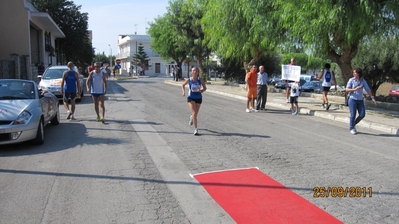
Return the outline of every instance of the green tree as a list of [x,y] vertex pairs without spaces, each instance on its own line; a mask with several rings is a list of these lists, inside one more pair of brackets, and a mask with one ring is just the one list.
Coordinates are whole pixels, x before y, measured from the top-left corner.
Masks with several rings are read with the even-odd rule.
[[[209,0],[204,7],[207,9],[201,21],[205,34],[205,39],[209,42],[209,46],[219,54],[223,55],[227,58],[237,59],[243,62],[243,67],[248,71],[251,65],[256,64],[261,57],[269,52],[274,50],[281,41],[284,30],[276,26],[277,18],[273,12],[275,10],[272,1],[260,0],[256,1],[250,0]],[[228,5],[228,11],[226,8]]]
[[331,60],[339,65],[345,82],[352,76],[351,60],[357,55],[360,42],[366,37],[370,35],[382,34],[389,35],[396,35],[398,31],[397,27],[398,5],[398,0],[390,0],[386,1],[378,0],[355,0],[351,1],[343,0],[336,0],[332,1],[328,0],[311,1],[307,0],[278,0],[273,2],[277,9],[274,13],[281,17],[277,26],[287,30],[287,35],[292,39],[294,44],[298,40],[307,45],[310,49],[314,49],[315,54],[325,55]]
[[[166,61],[172,58],[180,68],[182,68],[182,64],[187,57],[188,53],[187,51],[180,47],[178,39],[177,27],[171,21],[173,16],[170,12],[164,15],[164,16],[156,18],[154,22],[150,24],[148,32],[152,39],[151,48],[156,52]],[[181,79],[181,69],[179,69],[179,76]]]
[[245,71],[241,63],[242,62],[237,59],[231,58],[225,58],[221,56],[219,56],[222,66],[218,67],[218,71],[219,73],[223,73],[225,74],[224,79],[231,82],[236,81],[234,82],[244,83],[244,78],[243,74],[245,74]]
[[310,56],[308,58],[307,67],[307,71],[311,72],[313,74],[317,74],[324,68],[324,64],[328,62],[327,61],[321,58]]
[[281,64],[290,64],[291,58],[295,58],[296,62],[296,65],[301,66],[301,73],[306,73],[307,69],[308,60],[309,56],[307,54],[303,53],[288,53],[282,55],[282,59]]
[[150,60],[144,49],[144,46],[140,43],[137,49],[137,53],[133,55],[133,59],[132,60],[136,66],[141,66],[143,69],[143,67],[148,68],[149,60]]
[[263,65],[265,69],[265,72],[268,73],[268,77],[270,78],[274,75],[281,74],[281,64],[282,56],[280,53],[274,52],[269,52],[267,53],[262,55],[262,57],[258,60],[257,64],[258,68],[260,65]]
[[392,83],[399,82],[399,53],[397,47],[399,44],[399,40],[396,36],[382,37],[374,36],[364,40],[359,47],[358,54],[352,62],[353,67],[358,67],[362,68],[364,73],[364,77],[368,82],[374,94],[375,94],[381,84],[388,81]]
[[197,63],[200,70],[200,76],[205,78],[207,74],[204,74],[205,69],[204,60],[210,55],[211,51],[208,47],[205,41],[205,35],[202,28],[200,21],[202,19],[205,8],[205,4],[206,0],[176,0],[172,2],[169,2],[169,6],[168,11],[172,16],[170,21],[174,26],[177,33],[177,44],[179,48],[188,53],[188,56],[194,57]]
[[87,35],[88,19],[88,13],[80,13],[81,6],[76,6],[73,1],[63,0],[31,0],[32,4],[40,11],[47,12],[63,32],[66,36],[66,38],[56,40],[56,49],[57,56],[64,64],[68,61],[73,61],[76,65],[84,67],[85,65],[90,63],[93,59],[94,51]]
[[110,58],[103,53],[101,54],[99,53],[94,56],[94,61],[99,61],[103,63],[109,63],[110,65]]

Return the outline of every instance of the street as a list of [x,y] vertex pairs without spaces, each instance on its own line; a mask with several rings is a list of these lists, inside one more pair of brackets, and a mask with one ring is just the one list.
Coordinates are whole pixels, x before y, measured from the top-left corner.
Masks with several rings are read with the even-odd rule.
[[[163,83],[166,78],[138,78],[140,79],[110,80],[107,94],[105,124],[97,122],[92,101],[88,94],[76,105],[75,121],[66,121],[66,111],[60,104],[61,124],[57,126],[48,125],[45,129],[46,139],[42,146],[36,146],[26,143],[0,147],[0,223],[181,223],[235,223],[190,175],[203,172],[250,167],[257,167],[264,173],[323,210],[345,223],[398,223],[399,197],[399,164],[398,137],[371,130],[355,136],[349,134],[346,124],[325,119],[303,115],[292,116],[290,112],[277,108],[268,108],[267,112],[245,113],[245,101],[205,92],[198,119],[199,136],[193,136],[193,127],[188,124],[190,115],[186,97],[182,96],[180,87]],[[367,197],[352,197],[324,196],[319,193],[321,186],[326,189],[359,187],[367,190]]]

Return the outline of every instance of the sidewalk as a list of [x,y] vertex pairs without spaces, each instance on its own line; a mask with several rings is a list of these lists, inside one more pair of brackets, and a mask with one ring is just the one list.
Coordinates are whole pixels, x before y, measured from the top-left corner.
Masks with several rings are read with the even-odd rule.
[[[344,106],[344,97],[328,96],[329,100],[332,105],[328,111],[322,108],[322,94],[315,94],[303,93],[299,98],[299,113],[301,114],[329,119],[349,124],[349,111],[348,107]],[[389,110],[368,106],[368,102],[366,102],[366,116],[357,126],[368,128],[387,133],[399,136],[399,110]],[[207,91],[213,93],[244,100],[246,100],[246,92],[243,85],[233,85],[235,86],[226,85],[222,82],[214,82],[210,81],[207,85]],[[286,110],[290,110],[290,104],[286,103],[285,91],[277,90],[275,92],[273,88],[269,90],[267,99],[266,110],[270,107],[280,108]],[[181,85],[183,81],[176,82],[172,80],[168,80],[164,82],[173,85]],[[245,104],[243,104],[243,113],[245,113]]]

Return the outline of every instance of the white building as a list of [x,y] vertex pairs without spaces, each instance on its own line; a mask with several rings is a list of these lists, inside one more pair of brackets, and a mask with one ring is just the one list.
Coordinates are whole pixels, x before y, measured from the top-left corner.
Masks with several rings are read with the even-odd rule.
[[[138,74],[140,73],[142,67],[138,66],[137,69],[136,66],[132,64],[133,56],[138,52],[138,48],[140,44],[144,47],[144,51],[145,51],[149,59],[149,66],[145,70],[145,76],[156,76],[169,74],[169,66],[171,61],[166,62],[156,53],[151,49],[151,45],[152,41],[150,35],[141,35],[134,34],[130,35],[119,35],[118,40],[118,53],[115,58],[121,60],[121,74],[127,75],[130,71],[132,74],[136,74],[136,69]],[[131,70],[132,66],[134,67],[132,72]]]

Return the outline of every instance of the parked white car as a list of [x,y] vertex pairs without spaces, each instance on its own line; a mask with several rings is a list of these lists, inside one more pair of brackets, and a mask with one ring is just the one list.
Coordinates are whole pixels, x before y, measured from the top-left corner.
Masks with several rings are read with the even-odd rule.
[[[63,71],[64,72],[68,70],[68,68],[65,64],[60,66],[54,66],[48,67],[45,71],[42,76],[38,76],[41,80],[40,79],[39,87],[40,89],[52,92],[59,100],[63,100],[63,96],[61,94],[61,87]],[[75,66],[74,70],[79,74],[80,86],[80,91],[77,95],[77,101],[80,101],[84,94],[84,77],[83,75],[79,73],[79,71],[76,66]]]
[[[337,91],[340,92],[345,91],[345,86],[341,86],[337,85]],[[330,89],[330,91],[335,91],[335,85],[332,85]]]

